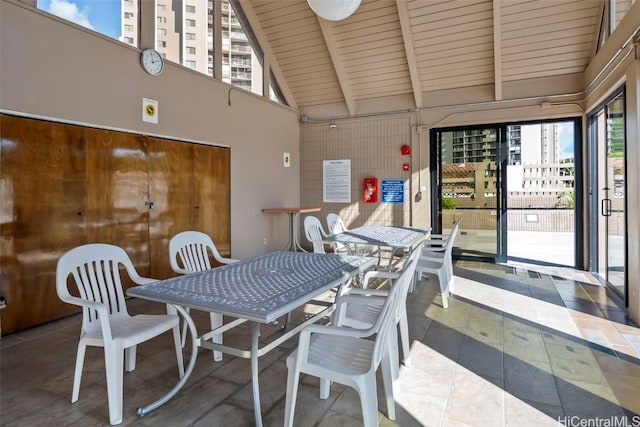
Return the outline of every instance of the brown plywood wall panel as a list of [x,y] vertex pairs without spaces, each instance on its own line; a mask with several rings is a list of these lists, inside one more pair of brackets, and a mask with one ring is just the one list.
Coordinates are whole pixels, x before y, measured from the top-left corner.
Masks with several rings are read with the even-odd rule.
[[134,134],[85,128],[85,136],[87,159],[87,240],[92,243],[102,243],[115,244],[123,248],[131,259],[139,274],[143,276],[149,276],[148,221],[148,209],[145,203],[148,199],[148,155],[144,137]]
[[149,157],[149,202],[153,204],[149,206],[149,233],[151,277],[162,279],[175,276],[170,268],[168,247],[171,237],[184,230],[193,229],[193,157],[192,144],[151,137],[147,137]]
[[[0,189],[2,193],[0,236],[0,294],[7,299],[7,307],[0,312],[3,334],[21,330],[77,312],[79,308],[60,302],[55,289],[55,272],[58,258],[71,248],[87,243],[101,242],[121,246],[129,255],[140,275],[162,279],[173,275],[169,268],[168,241],[177,232],[189,229],[197,229],[210,234],[219,245],[222,254],[230,253],[230,149],[149,137],[140,135],[16,117],[0,115]],[[124,280],[125,287],[131,286],[130,281]]]
[[231,202],[230,185],[230,152],[228,148],[193,145],[194,157],[193,175],[194,179],[194,229],[207,233],[211,238],[222,256],[230,257],[231,249],[231,213],[230,206]]
[[59,302],[55,288],[55,274],[57,259],[70,248],[86,242],[85,232],[86,188],[85,147],[82,128],[46,122],[1,116],[0,129],[0,177],[2,196],[2,220],[0,230],[1,246],[0,277],[0,293],[7,299],[7,307],[2,312],[2,333],[18,330],[78,311],[75,307]]

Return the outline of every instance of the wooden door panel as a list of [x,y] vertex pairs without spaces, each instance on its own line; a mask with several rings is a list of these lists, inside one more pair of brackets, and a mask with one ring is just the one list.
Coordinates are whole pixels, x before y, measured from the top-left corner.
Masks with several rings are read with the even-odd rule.
[[149,169],[149,200],[153,203],[153,207],[149,212],[149,234],[151,277],[162,279],[175,276],[170,268],[168,247],[170,238],[179,232],[192,229],[193,191],[192,144],[156,138],[148,137]]
[[230,148],[194,145],[194,203],[196,207],[194,211],[194,229],[205,232],[211,237],[222,256],[230,256],[230,233]]
[[8,333],[26,328],[79,311],[77,307],[62,302],[58,299],[55,287],[55,273],[58,258],[69,249],[85,242],[86,179],[85,152],[82,128],[43,121],[12,117],[1,116],[0,176],[2,200],[0,291],[7,300],[7,308],[2,311],[2,333]]
[[85,134],[87,150],[87,182],[88,188],[87,215],[87,238],[89,242],[106,243],[120,246],[126,251],[140,275],[149,277],[148,209],[145,203],[148,199],[147,149],[144,137],[134,134],[94,129],[86,129]]

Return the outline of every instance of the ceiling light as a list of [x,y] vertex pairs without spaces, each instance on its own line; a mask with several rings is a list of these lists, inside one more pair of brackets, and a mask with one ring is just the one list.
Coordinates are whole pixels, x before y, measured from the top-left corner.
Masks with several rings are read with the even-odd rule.
[[308,3],[312,10],[320,17],[326,20],[333,21],[337,21],[345,19],[353,14],[359,6],[362,0],[307,0]]

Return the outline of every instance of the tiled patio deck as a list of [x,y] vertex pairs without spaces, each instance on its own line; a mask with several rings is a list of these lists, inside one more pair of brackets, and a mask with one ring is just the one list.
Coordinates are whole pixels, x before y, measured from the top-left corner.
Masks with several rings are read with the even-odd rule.
[[[539,269],[523,265],[497,265],[465,261],[457,262],[454,295],[447,310],[442,309],[435,280],[422,280],[408,300],[412,343],[411,367],[403,367],[396,388],[397,421],[391,422],[385,416],[384,399],[380,399],[380,425],[419,426],[535,426],[579,425],[579,420],[622,420],[640,413],[640,330],[627,320],[626,313],[608,298],[604,288],[591,280],[588,274],[565,269]],[[0,421],[1,426],[109,425],[102,349],[88,348],[79,402],[69,403],[80,317],[74,316],[1,338]],[[137,370],[124,376],[124,426],[253,426],[249,361],[228,356],[214,364],[210,352],[201,350],[193,375],[178,396],[164,406],[141,419],[136,416],[135,409],[160,397],[178,381],[169,334],[139,346]],[[361,426],[359,399],[352,390],[334,384],[329,400],[319,400],[317,380],[306,378],[300,388],[295,421],[296,426]],[[263,418],[265,426],[282,426],[286,383],[286,356],[298,343],[293,339],[260,359]],[[130,312],[163,312],[161,305],[130,299]],[[225,335],[226,342],[248,342],[249,328]],[[205,314],[193,312],[197,323],[205,326],[208,320]],[[265,328],[264,337],[279,333],[277,326]]]

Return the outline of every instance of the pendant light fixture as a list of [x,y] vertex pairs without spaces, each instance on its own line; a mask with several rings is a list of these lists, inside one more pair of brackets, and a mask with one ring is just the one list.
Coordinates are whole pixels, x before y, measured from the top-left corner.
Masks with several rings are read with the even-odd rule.
[[359,6],[362,0],[307,0],[310,7],[320,18],[331,21],[339,21],[345,19],[353,14]]

